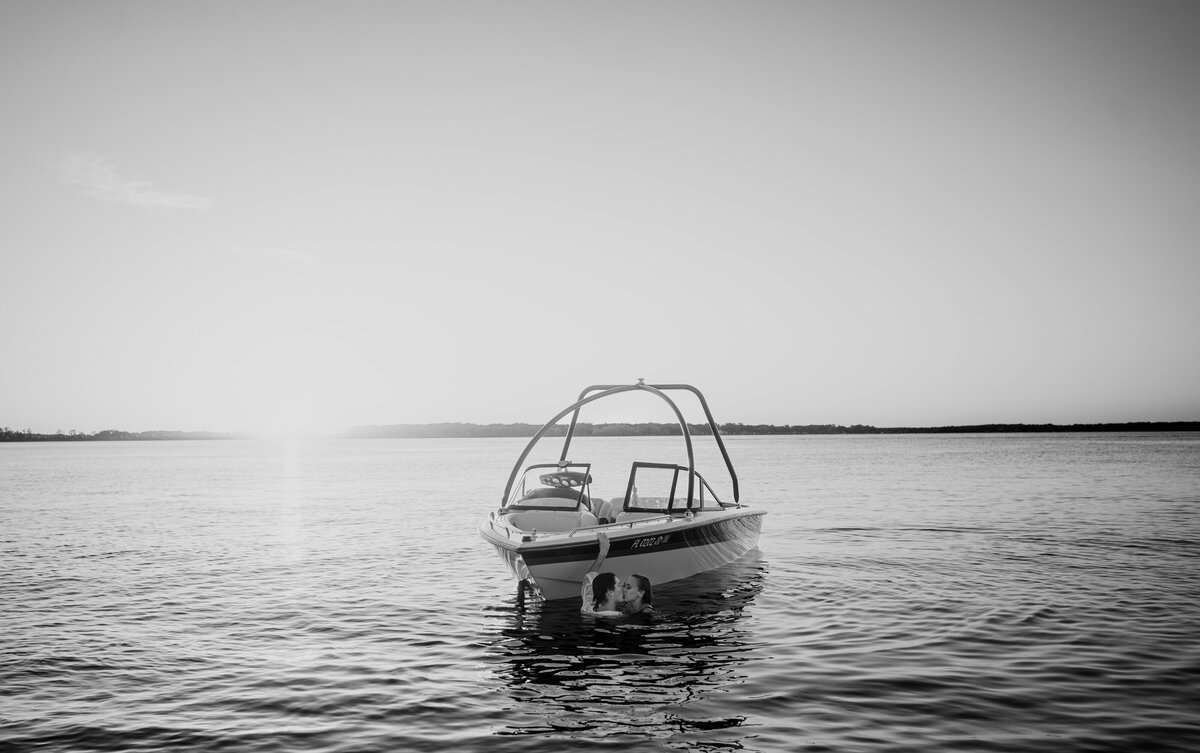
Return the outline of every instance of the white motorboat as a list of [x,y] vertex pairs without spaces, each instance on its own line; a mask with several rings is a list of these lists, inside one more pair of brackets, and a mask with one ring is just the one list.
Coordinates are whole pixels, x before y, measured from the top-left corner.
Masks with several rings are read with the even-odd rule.
[[[583,578],[600,553],[601,539],[608,538],[608,551],[601,568],[623,578],[635,573],[647,577],[654,586],[721,567],[757,547],[764,512],[740,504],[737,476],[704,396],[694,386],[679,384],[646,385],[642,380],[632,385],[597,385],[586,388],[577,401],[546,423],[527,444],[510,473],[499,508],[491,512],[478,529],[483,539],[492,545],[522,588],[532,587],[547,599],[579,598]],[[581,408],[597,400],[632,391],[643,391],[663,399],[676,415],[686,451],[687,467],[676,462],[634,461],[629,471],[624,496],[607,499],[592,497],[593,470],[591,462],[568,460]],[[691,392],[698,400],[732,483],[732,500],[723,502],[697,468],[692,434],[677,403],[666,393],[674,391]],[[535,446],[570,413],[559,461],[524,466]]]

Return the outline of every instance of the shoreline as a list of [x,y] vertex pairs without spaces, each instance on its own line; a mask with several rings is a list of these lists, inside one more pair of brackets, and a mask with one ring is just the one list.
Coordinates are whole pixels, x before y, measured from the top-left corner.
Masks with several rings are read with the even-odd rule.
[[[1068,433],[1152,433],[1200,431],[1200,421],[1141,422],[1078,424],[986,424],[925,427],[877,427],[866,425],[781,425],[728,423],[718,427],[723,436],[943,434]],[[530,438],[542,427],[531,424],[498,424],[436,423],[432,424],[400,424],[352,427],[341,433],[288,435],[280,438],[409,439],[486,438]],[[0,430],[0,442],[151,441],[216,440],[271,438],[273,436],[244,432],[168,431],[129,432],[117,430],[105,430],[91,434],[77,432],[48,434],[6,429]],[[627,437],[646,436],[680,436],[679,425],[655,423],[623,424],[593,424],[581,423],[576,426],[576,437],[595,436]],[[693,436],[709,435],[708,425],[688,425]],[[547,436],[563,436],[567,427],[559,426],[548,432]]]

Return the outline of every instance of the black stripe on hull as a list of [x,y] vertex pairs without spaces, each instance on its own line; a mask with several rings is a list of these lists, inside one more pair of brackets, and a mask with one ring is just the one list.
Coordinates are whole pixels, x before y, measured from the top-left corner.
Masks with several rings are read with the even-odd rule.
[[[610,539],[610,548],[606,559],[611,560],[625,556],[640,555],[709,545],[742,538],[760,527],[763,512],[717,520],[681,529],[658,530],[653,528],[643,535]],[[545,565],[596,558],[599,553],[599,544],[594,542],[520,551],[521,556],[530,568]]]

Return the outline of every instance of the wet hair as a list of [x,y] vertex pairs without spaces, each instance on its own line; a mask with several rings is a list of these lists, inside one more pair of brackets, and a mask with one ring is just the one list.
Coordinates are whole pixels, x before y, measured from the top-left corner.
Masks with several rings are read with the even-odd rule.
[[617,582],[616,575],[611,572],[601,572],[593,580],[592,584],[593,594],[593,609],[598,610],[604,603],[608,594],[617,587]]
[[642,603],[645,605],[653,606],[653,593],[649,579],[642,575],[634,574],[629,577],[636,580],[639,589],[643,590]]

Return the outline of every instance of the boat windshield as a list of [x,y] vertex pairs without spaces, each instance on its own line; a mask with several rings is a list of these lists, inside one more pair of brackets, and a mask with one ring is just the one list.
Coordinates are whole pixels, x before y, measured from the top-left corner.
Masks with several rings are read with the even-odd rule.
[[529,466],[514,489],[505,509],[516,510],[567,510],[590,509],[589,495],[591,479],[590,464],[561,463],[557,464],[541,464]]
[[688,500],[688,469],[680,465],[636,462],[632,468],[624,508],[628,512],[649,512],[668,513],[703,509],[708,496],[721,505],[709,485],[698,472],[694,474],[695,480],[691,505]]

